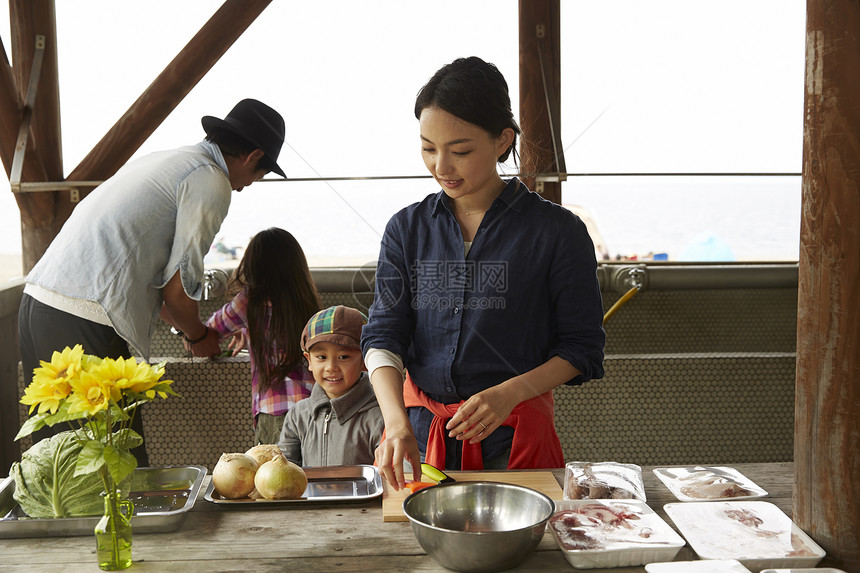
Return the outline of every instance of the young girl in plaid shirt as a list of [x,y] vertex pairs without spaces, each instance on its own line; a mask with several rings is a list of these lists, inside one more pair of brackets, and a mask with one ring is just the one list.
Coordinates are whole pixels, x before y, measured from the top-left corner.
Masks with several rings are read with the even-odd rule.
[[305,363],[300,344],[302,331],[307,321],[320,307],[320,300],[301,247],[290,233],[280,228],[271,228],[260,232],[252,238],[230,282],[228,291],[237,294],[207,320],[206,326],[218,332],[221,338],[233,337],[229,345],[235,355],[245,346],[249,349],[252,378],[252,413],[254,417],[255,440],[257,444],[277,443],[285,415],[294,404],[310,395],[314,380]]

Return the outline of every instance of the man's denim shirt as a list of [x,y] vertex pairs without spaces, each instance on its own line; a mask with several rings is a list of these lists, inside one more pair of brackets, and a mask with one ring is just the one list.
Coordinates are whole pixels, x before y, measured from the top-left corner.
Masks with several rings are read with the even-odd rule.
[[27,282],[72,298],[93,301],[102,306],[116,331],[130,343],[134,353],[148,359],[151,339],[162,303],[161,289],[176,272],[180,270],[183,287],[191,298],[199,300],[202,293],[203,259],[227,214],[231,199],[231,186],[225,161],[217,145],[204,141],[195,145],[148,155],[129,163],[87,196],[76,208],[39,262],[28,275]]

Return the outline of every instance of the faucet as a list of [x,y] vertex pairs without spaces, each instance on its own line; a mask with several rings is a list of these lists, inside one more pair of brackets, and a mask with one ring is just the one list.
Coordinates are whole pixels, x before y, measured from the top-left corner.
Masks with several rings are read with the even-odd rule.
[[632,288],[639,290],[643,289],[646,276],[646,270],[645,265],[638,265],[640,266],[629,268],[627,271],[627,276],[621,278],[619,282],[627,289]]
[[204,272],[203,285],[203,300],[207,301],[222,296],[226,291],[226,285],[228,278],[227,273],[220,269],[209,269]]

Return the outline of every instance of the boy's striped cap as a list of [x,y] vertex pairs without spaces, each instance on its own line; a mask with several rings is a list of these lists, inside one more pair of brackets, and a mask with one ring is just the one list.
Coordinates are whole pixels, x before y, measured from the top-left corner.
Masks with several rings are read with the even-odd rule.
[[339,305],[327,308],[318,312],[311,317],[306,325],[302,335],[301,346],[303,351],[308,352],[310,347],[319,342],[327,341],[349,348],[360,349],[361,332],[363,325],[367,323],[367,317],[355,308]]

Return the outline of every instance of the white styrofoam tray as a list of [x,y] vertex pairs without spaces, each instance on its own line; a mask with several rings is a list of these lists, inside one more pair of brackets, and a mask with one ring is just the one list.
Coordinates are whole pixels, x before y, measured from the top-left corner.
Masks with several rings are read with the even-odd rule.
[[754,572],[768,568],[781,568],[813,567],[824,557],[825,552],[783,512],[774,504],[761,501],[709,501],[705,502],[670,503],[663,507],[700,559],[735,559]]
[[680,561],[661,563],[653,563],[645,565],[645,569],[647,573],[751,573],[745,566],[735,559],[721,559],[719,560],[710,560]]
[[760,572],[762,573],[846,573],[845,571],[835,568],[826,567],[822,568],[799,568],[777,569],[766,569]]
[[[548,525],[567,560],[576,568],[609,568],[635,566],[661,561],[671,561],[685,544],[684,540],[644,502],[630,499],[618,500],[600,500],[583,499],[579,500],[555,500],[556,510]],[[569,527],[557,520],[567,512],[577,512],[577,525]],[[569,533],[575,529],[579,548],[572,548]]]
[[[686,466],[688,467],[679,467],[656,468],[652,471],[680,501],[698,501],[717,500],[724,501],[759,498],[766,496],[767,492],[734,468],[727,467]],[[743,495],[721,495],[722,490],[736,484],[750,493]]]

